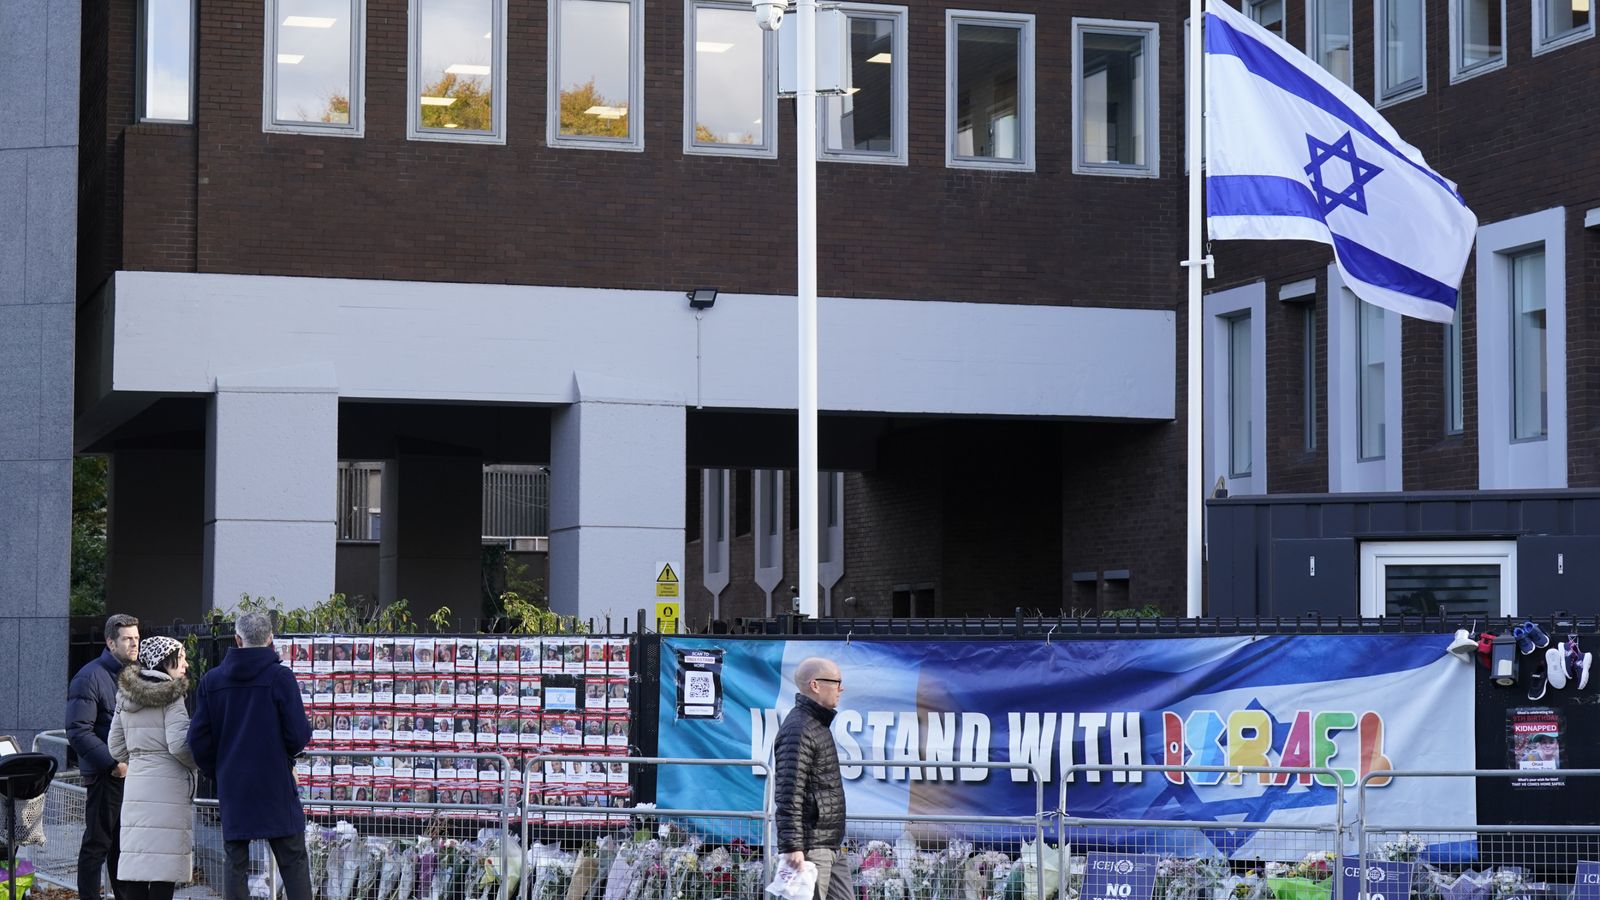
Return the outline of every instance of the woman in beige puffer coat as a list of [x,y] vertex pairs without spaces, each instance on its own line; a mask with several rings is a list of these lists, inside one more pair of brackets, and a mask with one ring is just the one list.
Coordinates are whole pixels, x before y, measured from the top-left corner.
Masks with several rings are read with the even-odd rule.
[[193,866],[193,800],[195,763],[186,740],[190,718],[184,702],[189,685],[184,647],[172,638],[152,637],[141,640],[137,664],[125,667],[119,681],[118,705],[111,726],[108,744],[114,759],[129,763],[121,811],[121,856],[118,872],[131,900],[171,900],[176,883],[191,881]]

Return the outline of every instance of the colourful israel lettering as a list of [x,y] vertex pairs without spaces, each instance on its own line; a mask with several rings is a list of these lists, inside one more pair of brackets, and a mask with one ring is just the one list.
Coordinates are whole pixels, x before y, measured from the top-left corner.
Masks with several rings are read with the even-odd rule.
[[[1281,749],[1273,750],[1273,719],[1264,709],[1231,710],[1226,716],[1214,710],[1193,710],[1186,717],[1170,710],[1162,712],[1163,764],[1173,766],[1276,767],[1330,769],[1333,774],[1258,773],[1256,782],[1263,785],[1312,784],[1353,786],[1361,776],[1394,768],[1384,749],[1384,724],[1380,713],[1368,712],[1295,710]],[[1163,773],[1171,784],[1217,785],[1223,782],[1223,772],[1173,772]],[[1354,767],[1348,765],[1350,753],[1340,755],[1339,734],[1356,731]],[[1243,784],[1243,772],[1225,773],[1230,784]],[[1388,784],[1391,779],[1379,776],[1369,783],[1377,788]]]

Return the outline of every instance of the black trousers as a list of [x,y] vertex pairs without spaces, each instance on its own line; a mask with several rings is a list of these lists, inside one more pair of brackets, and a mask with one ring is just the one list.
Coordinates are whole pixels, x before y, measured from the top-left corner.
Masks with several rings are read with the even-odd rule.
[[175,892],[175,882],[155,882],[125,881],[123,884],[126,895],[131,900],[172,900]]
[[85,824],[78,861],[78,893],[83,900],[97,900],[101,895],[101,866],[105,866],[109,873],[113,896],[118,900],[130,900],[123,883],[117,877],[120,846],[120,815],[125,781],[106,772],[86,787]]
[[[290,836],[266,839],[283,880],[283,888],[288,900],[311,900],[309,862],[303,833]],[[224,900],[249,900],[250,895],[248,887],[250,840],[225,840],[226,870],[224,889]]]

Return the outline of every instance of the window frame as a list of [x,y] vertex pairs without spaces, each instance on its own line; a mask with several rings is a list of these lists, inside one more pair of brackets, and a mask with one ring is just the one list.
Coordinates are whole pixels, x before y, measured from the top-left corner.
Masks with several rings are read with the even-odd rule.
[[136,28],[136,46],[138,58],[135,69],[136,120],[141,123],[194,124],[197,99],[197,60],[198,0],[186,0],[189,12],[188,73],[187,77],[188,97],[188,117],[179,119],[152,117],[147,112],[148,95],[149,41],[149,12],[150,0],[139,0]]
[[1543,33],[1547,18],[1545,14],[1548,4],[1556,0],[1534,0],[1532,32],[1532,54],[1536,56],[1564,48],[1568,46],[1594,37],[1596,32],[1595,11],[1591,6],[1589,21],[1585,27],[1575,29],[1553,38]]
[[[1203,414],[1203,464],[1208,492],[1219,477],[1226,477],[1229,496],[1263,495],[1268,492],[1266,357],[1266,282],[1259,281],[1233,288],[1207,293],[1202,300],[1204,331],[1202,364],[1206,382]],[[1232,475],[1232,446],[1230,374],[1229,358],[1231,325],[1243,316],[1250,320],[1250,415],[1251,423],[1249,476]]]
[[[1519,381],[1525,371],[1518,347],[1521,331],[1519,323],[1518,296],[1519,281],[1517,274],[1520,265],[1535,254],[1539,256],[1539,281],[1548,283],[1548,257],[1544,245],[1505,252],[1508,270],[1507,289],[1509,356],[1511,440],[1515,443],[1549,440],[1548,388],[1541,409],[1541,430],[1536,434],[1524,436],[1519,434],[1518,415],[1522,408],[1520,402],[1523,385]],[[1549,348],[1548,307],[1545,302],[1544,285],[1540,286],[1538,310],[1545,316],[1545,326],[1539,335],[1540,355],[1544,370],[1540,377],[1547,377]]]
[[1384,316],[1385,392],[1386,433],[1384,458],[1367,460],[1359,459],[1359,418],[1358,319],[1362,302],[1346,286],[1336,264],[1326,267],[1328,302],[1326,376],[1327,454],[1329,493],[1400,491],[1404,485],[1404,362],[1402,352],[1402,316],[1393,312]]
[[1463,43],[1462,5],[1469,0],[1448,0],[1450,83],[1454,84],[1475,77],[1505,68],[1507,61],[1506,0],[1498,0],[1500,17],[1500,52],[1497,58],[1466,66],[1464,62]]
[[[1390,376],[1385,343],[1389,331],[1391,311],[1357,298],[1356,319],[1356,355],[1355,368],[1357,379],[1355,391],[1357,408],[1356,424],[1357,463],[1382,462],[1390,450],[1389,429],[1388,389]],[[1383,382],[1381,389],[1384,395],[1383,418],[1375,423],[1382,429],[1381,452],[1368,456],[1365,441],[1368,423],[1367,410],[1366,372],[1371,363],[1368,356],[1369,342],[1383,358]],[[1373,335],[1368,329],[1368,322],[1375,320],[1381,332]]]
[[697,16],[701,8],[735,11],[750,17],[750,4],[741,0],[684,0],[684,113],[683,152],[687,155],[725,156],[776,159],[778,152],[777,104],[778,54],[777,33],[758,29],[752,17],[751,26],[762,38],[763,76],[762,140],[754,144],[700,144],[695,140],[696,126],[696,67],[697,59],[696,38]]
[[[1035,100],[1036,62],[1036,18],[1035,14],[961,9],[946,9],[945,16],[945,161],[947,168],[1031,172],[1035,171],[1036,104]],[[1013,28],[1019,32],[1018,51],[1019,81],[1017,93],[1017,106],[1021,121],[1018,131],[1021,154],[1014,160],[956,155],[957,62],[959,27],[969,25]]]
[[1407,101],[1426,94],[1428,87],[1427,62],[1427,0],[1418,0],[1420,33],[1416,35],[1417,39],[1416,51],[1419,55],[1419,76],[1387,94],[1384,88],[1384,73],[1389,60],[1389,44],[1385,39],[1383,25],[1388,6],[1397,0],[1374,0],[1374,83],[1375,107],[1380,108]]
[[[1281,38],[1286,38],[1287,13],[1286,0],[1244,0],[1244,14],[1252,21]],[[1259,9],[1273,2],[1280,4],[1280,16],[1278,28],[1276,31],[1262,22],[1258,15]]]
[[1324,4],[1341,3],[1346,5],[1350,24],[1349,47],[1350,59],[1348,67],[1349,77],[1340,81],[1353,88],[1356,67],[1355,52],[1356,42],[1355,37],[1354,0],[1307,0],[1306,13],[1306,55],[1330,75],[1334,73],[1322,61],[1322,43],[1319,25],[1321,8]]
[[[1148,178],[1158,178],[1160,174],[1159,43],[1159,22],[1072,17],[1072,51],[1073,62],[1071,90],[1072,140],[1072,169],[1074,174]],[[1143,58],[1143,84],[1145,121],[1143,137],[1145,164],[1112,163],[1091,163],[1084,160],[1084,136],[1087,128],[1083,118],[1083,88],[1084,80],[1082,40],[1085,32],[1141,36],[1145,43]]]
[[904,166],[908,165],[909,128],[908,123],[909,93],[909,7],[902,5],[855,2],[838,3],[843,31],[841,38],[841,61],[848,67],[848,42],[851,16],[893,21],[895,27],[891,64],[891,84],[895,93],[891,115],[891,151],[831,150],[827,147],[828,108],[826,98],[818,97],[817,160],[822,161]]
[[364,138],[367,0],[348,0],[351,17],[351,61],[350,122],[346,124],[294,122],[280,122],[275,119],[277,22],[280,0],[267,0],[265,6],[263,66],[264,70],[262,119],[263,132],[357,138]]
[[1445,324],[1443,336],[1444,379],[1444,433],[1448,436],[1462,435],[1465,431],[1464,390],[1464,368],[1463,315],[1458,301],[1456,316],[1452,322]]
[[1362,617],[1379,618],[1387,616],[1385,598],[1386,570],[1389,565],[1434,565],[1445,563],[1468,565],[1496,565],[1500,566],[1501,602],[1500,617],[1517,615],[1517,541],[1452,540],[1448,541],[1401,541],[1361,542],[1359,546],[1360,608]]
[[643,0],[588,0],[588,2],[610,2],[628,5],[629,9],[629,136],[623,139],[594,136],[564,136],[560,134],[560,61],[561,7],[565,0],[547,0],[547,17],[546,142],[550,148],[640,152],[645,149],[644,32],[645,6]]
[[423,129],[420,122],[421,35],[418,26],[421,0],[408,0],[407,86],[407,140],[502,145],[506,144],[507,56],[507,0],[488,0],[494,4],[492,82],[493,98],[491,111],[494,127],[488,132],[480,132],[438,129]]
[[[1476,267],[1475,287],[1477,422],[1480,490],[1568,488],[1569,376],[1568,372],[1566,208],[1556,207],[1479,227],[1475,251]],[[1545,253],[1545,328],[1546,430],[1544,439],[1513,440],[1512,415],[1510,260],[1515,254],[1542,245]]]
[[732,488],[731,469],[701,469],[701,511],[702,584],[712,596],[712,618],[720,618],[720,595],[730,582],[731,512],[730,496]]

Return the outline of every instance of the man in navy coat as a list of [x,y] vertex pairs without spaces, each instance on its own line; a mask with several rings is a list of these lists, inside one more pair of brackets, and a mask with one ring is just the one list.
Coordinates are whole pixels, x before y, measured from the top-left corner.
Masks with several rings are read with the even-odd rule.
[[307,747],[312,733],[294,676],[289,668],[282,666],[273,645],[272,620],[264,613],[247,613],[236,620],[236,648],[200,680],[188,741],[200,770],[217,783],[226,855],[225,900],[248,900],[249,844],[254,839],[267,839],[282,875],[288,900],[311,900],[309,864],[304,837],[305,820],[292,768],[293,758]]
[[86,787],[85,824],[79,852],[77,877],[79,896],[96,900],[101,897],[101,870],[107,868],[115,900],[126,900],[125,883],[118,877],[120,850],[120,815],[127,765],[112,758],[107,742],[110,726],[117,704],[118,678],[124,666],[136,662],[139,643],[139,619],[125,614],[115,614],[107,618],[104,629],[106,650],[78,671],[70,682],[66,712],[66,731],[72,748],[78,757],[79,769]]

